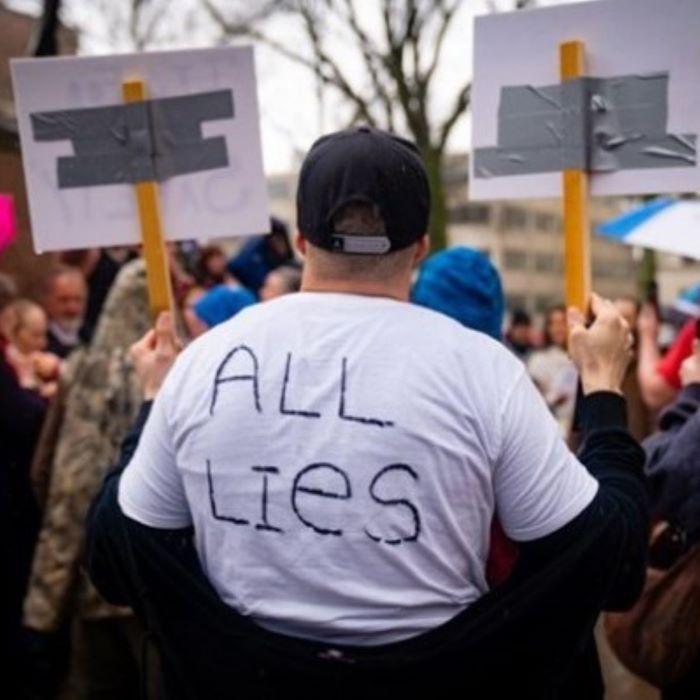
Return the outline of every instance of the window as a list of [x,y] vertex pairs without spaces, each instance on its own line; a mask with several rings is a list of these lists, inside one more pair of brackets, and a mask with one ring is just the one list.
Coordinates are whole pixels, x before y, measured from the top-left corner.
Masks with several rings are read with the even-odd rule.
[[448,221],[451,223],[469,223],[488,224],[490,217],[490,209],[487,205],[475,204],[464,204],[450,208],[448,212]]
[[562,266],[560,257],[551,253],[537,253],[535,255],[534,266],[535,270],[543,272],[558,272],[561,270]]
[[527,268],[528,256],[526,251],[522,250],[508,250],[504,250],[503,259],[504,268],[511,270],[523,270]]
[[528,309],[527,299],[525,295],[517,294],[506,294],[506,305],[508,310],[521,309]]
[[558,226],[558,217],[553,214],[539,212],[534,215],[534,226],[538,231],[553,232],[557,230]]
[[506,229],[511,229],[526,228],[528,221],[528,214],[525,210],[518,208],[506,206],[502,211],[501,222],[502,227]]

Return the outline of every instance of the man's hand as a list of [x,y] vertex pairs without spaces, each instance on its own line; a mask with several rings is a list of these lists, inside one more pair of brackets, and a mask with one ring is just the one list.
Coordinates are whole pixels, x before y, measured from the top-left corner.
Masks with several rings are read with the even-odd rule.
[[151,330],[131,347],[131,355],[144,396],[144,400],[153,400],[181,349],[181,344],[176,335],[172,315],[168,312],[162,312],[158,317],[155,328]]
[[591,303],[591,307],[595,320],[588,329],[585,325],[585,317],[575,308],[568,309],[569,339],[569,352],[580,373],[584,394],[588,395],[597,391],[609,391],[621,393],[621,387],[631,356],[633,337],[628,324],[621,315],[613,303],[593,293]]
[[693,345],[693,352],[689,357],[685,359],[680,368],[680,375],[682,386],[687,386],[691,384],[700,383],[700,342],[696,339]]

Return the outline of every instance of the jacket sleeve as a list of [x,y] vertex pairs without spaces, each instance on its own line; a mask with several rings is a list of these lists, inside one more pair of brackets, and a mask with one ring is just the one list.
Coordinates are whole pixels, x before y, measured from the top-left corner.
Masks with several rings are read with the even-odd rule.
[[647,455],[646,467],[652,511],[658,517],[672,521],[693,534],[700,529],[700,494],[700,463],[697,452],[700,444],[700,384],[694,384],[686,387],[681,393],[676,403],[666,410],[660,420],[660,432],[645,441],[644,445]]
[[604,603],[605,609],[612,610],[627,608],[633,604],[641,591],[645,577],[649,527],[647,495],[643,473],[644,452],[627,431],[625,403],[623,398],[614,393],[600,392],[584,397],[581,406],[581,427],[585,437],[578,457],[599,483],[599,490],[591,503],[577,517],[554,533],[538,540],[522,544],[518,567],[535,571],[545,563],[559,558],[591,532],[596,532],[596,571],[581,571],[582,576],[606,577]]
[[111,521],[121,513],[118,501],[118,490],[119,478],[136,450],[142,432],[151,410],[152,402],[144,402],[131,429],[123,441],[118,461],[112,470],[108,473],[100,490],[91,505],[87,518],[87,536],[85,562],[90,578],[102,596],[111,603],[119,605],[134,604],[133,583],[124,572],[131,571],[130,567],[120,560],[120,555],[125,555],[125,547],[113,545],[117,535],[118,527],[111,527]]

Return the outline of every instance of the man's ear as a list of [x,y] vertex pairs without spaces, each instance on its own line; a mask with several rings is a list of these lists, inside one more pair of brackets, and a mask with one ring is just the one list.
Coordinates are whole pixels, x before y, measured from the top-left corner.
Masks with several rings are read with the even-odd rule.
[[307,247],[307,243],[302,233],[298,231],[295,236],[294,241],[296,249],[302,257],[306,257]]
[[419,239],[415,245],[415,250],[413,264],[415,268],[429,255],[431,244],[429,234],[426,233]]

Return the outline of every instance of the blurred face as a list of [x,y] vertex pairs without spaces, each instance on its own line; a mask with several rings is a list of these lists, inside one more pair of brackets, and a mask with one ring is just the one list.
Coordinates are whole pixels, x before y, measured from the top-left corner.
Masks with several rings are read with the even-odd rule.
[[260,290],[259,294],[261,301],[265,301],[283,295],[287,292],[282,276],[274,272],[272,272],[267,275],[263,286]]
[[215,278],[220,278],[225,275],[227,262],[225,256],[219,253],[215,253],[208,257],[206,263],[206,267],[208,274]]
[[47,330],[46,316],[40,308],[34,307],[24,313],[22,318],[18,320],[18,324],[13,339],[16,346],[22,353],[27,354],[44,350],[47,342],[46,336]]
[[566,347],[567,335],[567,325],[565,312],[560,310],[555,310],[549,314],[547,324],[547,331],[553,343],[558,346],[564,348]]
[[511,327],[510,334],[511,337],[514,342],[523,345],[527,345],[531,340],[531,327],[528,325],[522,324],[518,324]]
[[65,274],[55,278],[45,301],[45,307],[50,320],[68,330],[77,331],[82,324],[87,296],[86,285],[81,275],[75,274]]

